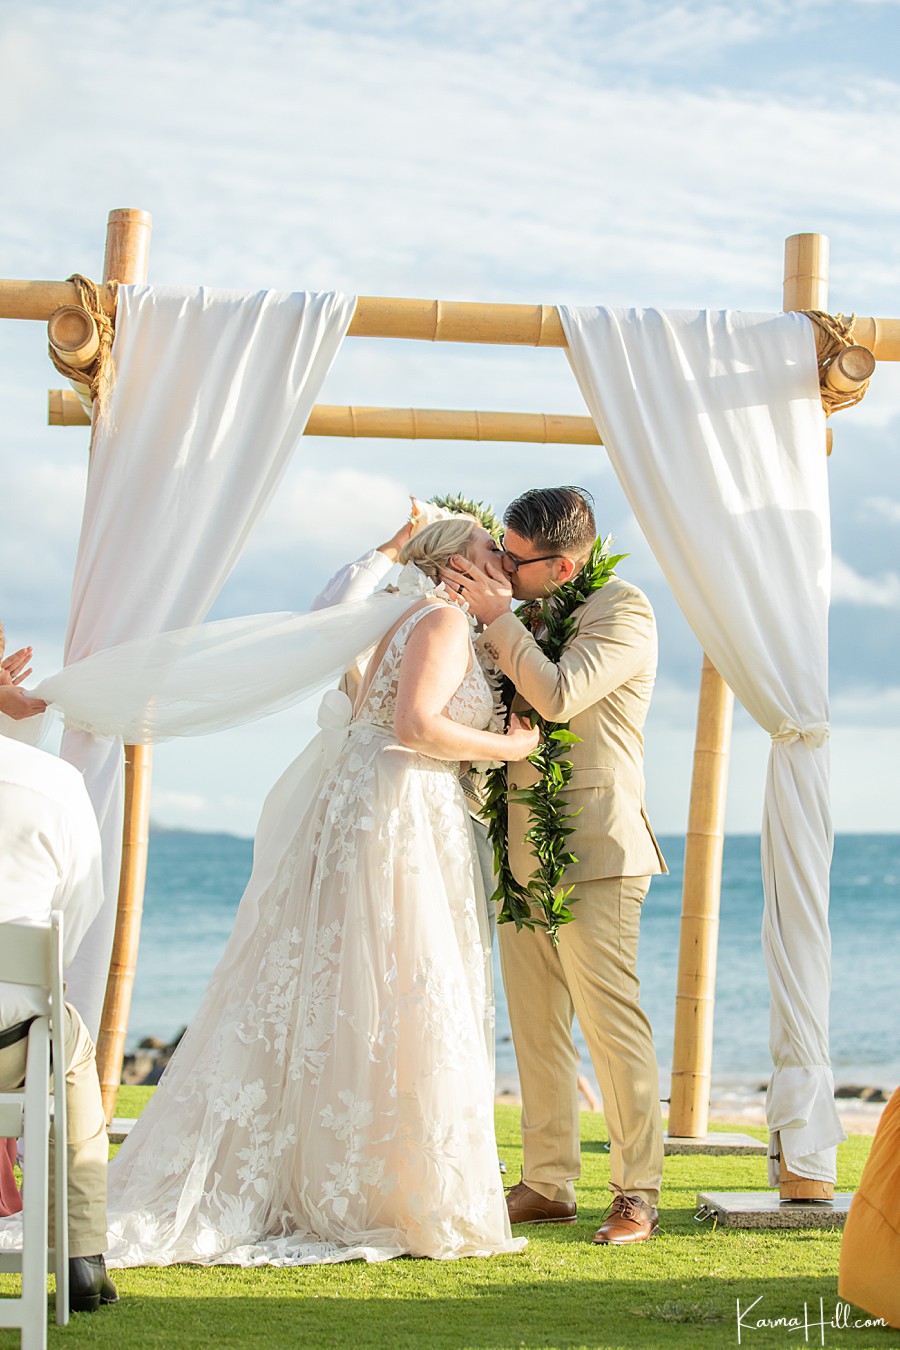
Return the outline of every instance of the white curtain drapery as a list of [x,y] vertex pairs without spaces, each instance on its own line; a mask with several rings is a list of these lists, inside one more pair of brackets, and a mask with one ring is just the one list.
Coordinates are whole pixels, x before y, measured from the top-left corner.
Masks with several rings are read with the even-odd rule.
[[[632,509],[686,618],[717,669],[772,741],[765,789],[761,844],[764,895],[763,944],[771,989],[770,1044],[774,1067],[768,1090],[767,1115],[776,1155],[779,1138],[787,1166],[800,1176],[835,1181],[837,1144],[845,1137],[835,1108],[828,1045],[830,946],[827,917],[832,836],[829,796],[827,621],[830,587],[830,523],[822,414],[813,334],[806,316],[560,307],[570,362]],[[777,1182],[777,1163],[772,1161],[769,1181]]]
[[[106,416],[94,436],[84,515],[75,570],[65,655],[67,665],[116,644],[198,622],[206,615],[283,474],[351,320],[356,298],[332,293],[250,293],[192,288],[137,286],[120,288],[113,355],[117,379]],[[105,904],[68,971],[68,992],[95,1037],[98,1031],[115,922],[121,843],[123,783],[122,743],[71,730],[64,737],[62,754],[83,771],[100,823],[104,850]]]

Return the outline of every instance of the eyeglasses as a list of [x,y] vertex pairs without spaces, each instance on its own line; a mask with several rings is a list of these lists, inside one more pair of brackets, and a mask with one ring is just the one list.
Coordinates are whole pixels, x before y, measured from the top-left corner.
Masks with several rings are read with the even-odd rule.
[[560,554],[545,555],[536,558],[522,559],[518,559],[506,549],[503,542],[505,536],[501,536],[498,542],[498,546],[503,557],[509,560],[516,572],[527,565],[559,558],[565,556]]

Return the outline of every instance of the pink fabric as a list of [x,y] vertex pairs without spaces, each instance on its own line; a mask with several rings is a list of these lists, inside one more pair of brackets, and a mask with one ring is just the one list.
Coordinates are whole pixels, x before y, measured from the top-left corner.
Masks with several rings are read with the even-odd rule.
[[22,1208],[22,1199],[14,1173],[17,1140],[13,1138],[0,1139],[0,1218],[20,1212]]

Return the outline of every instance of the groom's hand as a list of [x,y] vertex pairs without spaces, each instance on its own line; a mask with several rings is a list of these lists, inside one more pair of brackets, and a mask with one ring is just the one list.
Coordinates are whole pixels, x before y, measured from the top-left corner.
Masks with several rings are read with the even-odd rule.
[[488,563],[485,572],[461,555],[453,555],[447,568],[441,569],[441,576],[449,590],[459,595],[460,600],[467,602],[470,612],[485,627],[503,614],[509,612],[512,593],[509,577],[500,564]]

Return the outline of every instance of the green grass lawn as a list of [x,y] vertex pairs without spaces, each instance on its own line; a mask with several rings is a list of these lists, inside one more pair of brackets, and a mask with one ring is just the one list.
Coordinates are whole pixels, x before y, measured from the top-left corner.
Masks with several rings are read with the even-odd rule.
[[[50,1346],[111,1348],[232,1347],[265,1350],[299,1347],[364,1347],[378,1350],[546,1347],[614,1350],[618,1347],[736,1347],[736,1299],[744,1308],[759,1298],[749,1320],[787,1318],[819,1320],[821,1299],[826,1322],[835,1317],[840,1231],[761,1232],[714,1229],[694,1222],[696,1191],[762,1189],[766,1183],[764,1158],[674,1157],[666,1160],[661,1237],[632,1249],[598,1248],[589,1243],[608,1201],[608,1159],[602,1115],[583,1113],[583,1176],[579,1186],[579,1223],[526,1229],[530,1245],[516,1256],[452,1262],[400,1260],[376,1266],[358,1263],[294,1269],[177,1267],[114,1272],[122,1303],[91,1315],[76,1315],[67,1329],[50,1328]],[[900,1347],[900,1331],[810,1327],[808,1334],[783,1327],[743,1330],[742,1346]],[[517,1107],[497,1107],[498,1136],[510,1184],[518,1178],[521,1158]],[[854,1135],[839,1151],[839,1189],[855,1189],[872,1140]],[[122,1089],[117,1115],[137,1115],[151,1088]],[[0,1332],[0,1350],[18,1346],[16,1333]],[[14,1290],[14,1276],[0,1276],[0,1293]]]

